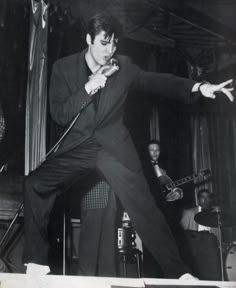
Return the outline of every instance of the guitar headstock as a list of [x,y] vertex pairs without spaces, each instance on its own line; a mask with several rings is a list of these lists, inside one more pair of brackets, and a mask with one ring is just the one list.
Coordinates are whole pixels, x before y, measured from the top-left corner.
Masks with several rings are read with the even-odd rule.
[[207,176],[211,174],[210,170],[208,169],[201,169],[199,173],[200,176]]

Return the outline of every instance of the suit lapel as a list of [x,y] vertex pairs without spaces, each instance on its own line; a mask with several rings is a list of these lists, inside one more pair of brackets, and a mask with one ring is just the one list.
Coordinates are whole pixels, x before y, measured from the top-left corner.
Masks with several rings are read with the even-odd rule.
[[111,76],[113,77],[108,78],[107,81],[106,86],[102,89],[101,90],[100,98],[99,102],[99,106],[97,116],[97,123],[98,123],[103,119],[104,115],[108,115],[107,114],[116,100],[116,94],[115,92],[117,88],[116,89],[117,81],[117,74],[115,74]]
[[78,59],[76,65],[77,66],[76,68],[77,72],[76,79],[77,82],[79,87],[80,87],[86,83],[88,79],[86,62],[85,61],[85,54],[87,50],[88,49],[85,49],[78,55]]
[[[116,100],[115,98],[116,94],[115,92],[117,88],[117,77],[119,72],[107,79],[107,81],[106,85],[102,90],[101,88],[99,103],[96,119],[97,124],[99,124],[102,120],[109,112],[109,111]],[[78,55],[78,59],[76,64],[76,68],[77,74],[75,80],[76,82],[77,80],[77,87],[79,88],[85,84],[88,80],[87,70],[87,66],[85,58],[85,55],[87,51],[87,49],[85,49]],[[96,97],[97,95],[96,94],[92,97]]]

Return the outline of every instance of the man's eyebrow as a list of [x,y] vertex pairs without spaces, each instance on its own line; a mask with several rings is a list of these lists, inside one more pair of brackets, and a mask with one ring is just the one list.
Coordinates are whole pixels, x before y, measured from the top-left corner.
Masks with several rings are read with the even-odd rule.
[[[110,43],[111,43],[111,38],[105,38],[100,40],[103,42]],[[118,43],[118,38],[116,38],[114,39],[113,40],[114,43]]]

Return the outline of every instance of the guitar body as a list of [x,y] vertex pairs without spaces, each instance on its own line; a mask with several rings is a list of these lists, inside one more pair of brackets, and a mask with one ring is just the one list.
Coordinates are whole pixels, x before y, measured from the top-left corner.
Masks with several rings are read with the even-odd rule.
[[[171,178],[166,175],[164,176],[162,176],[159,178],[163,177],[163,179],[160,179],[161,186],[163,186],[163,189],[162,189],[164,193],[167,193],[167,196],[174,192],[181,193],[181,189],[175,187],[178,187],[184,184],[197,179],[204,176],[210,175],[210,173],[209,169],[204,169],[197,173],[193,174],[177,180],[176,181],[172,181]],[[179,200],[174,197],[173,198],[172,200],[170,199],[166,201],[172,201]],[[182,196],[181,199],[183,196],[182,194]]]
[[161,175],[163,176],[158,177],[159,183],[160,181],[161,186],[163,186],[163,192],[167,192],[168,191],[166,187],[166,185],[170,185],[174,183],[173,182],[170,177],[166,175]]

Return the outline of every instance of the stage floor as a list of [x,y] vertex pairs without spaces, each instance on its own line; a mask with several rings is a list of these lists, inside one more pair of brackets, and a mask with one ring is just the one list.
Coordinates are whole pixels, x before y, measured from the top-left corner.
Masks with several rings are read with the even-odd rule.
[[182,287],[186,288],[191,287],[195,288],[206,287],[235,288],[236,288],[236,282],[228,281],[196,281],[168,279],[139,278],[120,278],[98,277],[65,276],[52,275],[40,276],[32,278],[31,276],[23,274],[4,273],[0,273],[0,287],[3,288],[101,288],[116,288],[120,287],[125,288],[125,287],[136,288],[155,288],[159,287],[163,288],[176,287]]

